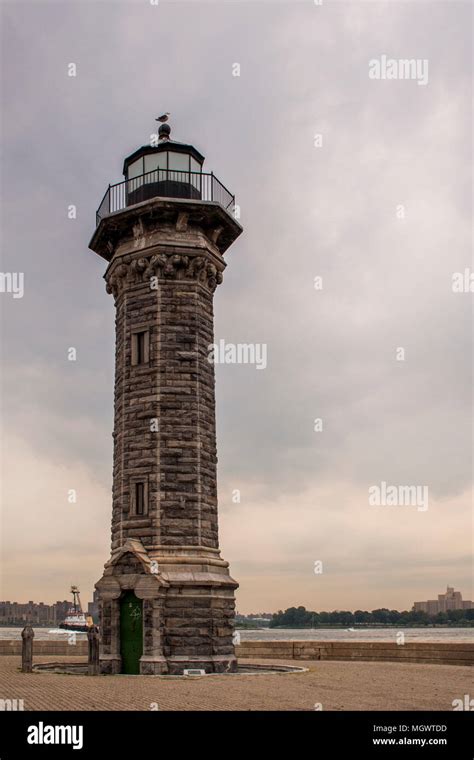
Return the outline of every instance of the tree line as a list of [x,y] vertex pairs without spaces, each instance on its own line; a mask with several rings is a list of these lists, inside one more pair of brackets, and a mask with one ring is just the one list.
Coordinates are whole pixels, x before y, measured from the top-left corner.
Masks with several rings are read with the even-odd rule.
[[451,610],[433,615],[420,611],[400,611],[383,608],[370,611],[357,610],[353,612],[349,611],[315,612],[309,611],[303,606],[298,606],[274,613],[269,624],[271,628],[281,627],[298,628],[309,628],[336,625],[347,627],[358,625],[382,624],[389,625],[474,625],[474,609]]

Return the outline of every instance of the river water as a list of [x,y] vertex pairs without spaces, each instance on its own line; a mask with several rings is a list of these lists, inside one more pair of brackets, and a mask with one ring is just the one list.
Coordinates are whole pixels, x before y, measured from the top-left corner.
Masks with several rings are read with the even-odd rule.
[[432,642],[467,642],[474,643],[474,628],[429,628],[394,627],[388,628],[326,629],[322,628],[312,629],[277,629],[239,630],[241,641],[282,641],[375,641],[386,642],[395,641],[398,633],[403,631],[405,642],[415,641]]
[[[238,630],[241,641],[381,641],[395,641],[398,632],[403,631],[405,638],[405,642],[467,642],[474,643],[474,628],[398,628],[394,627],[389,629],[377,628],[371,628],[367,629],[359,628],[355,630],[347,629],[272,629]],[[35,628],[35,639],[40,640],[59,640],[67,638],[68,633],[59,629]],[[20,639],[22,627],[0,627],[0,639]],[[76,632],[78,639],[86,637],[86,633]]]

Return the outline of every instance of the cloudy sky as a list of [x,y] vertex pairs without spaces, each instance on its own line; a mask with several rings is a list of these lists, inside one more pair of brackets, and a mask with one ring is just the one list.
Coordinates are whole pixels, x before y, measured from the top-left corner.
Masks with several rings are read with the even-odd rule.
[[[272,611],[301,603],[310,609],[410,608],[414,600],[436,597],[449,582],[470,599],[472,520],[472,293],[452,291],[453,274],[471,267],[471,3],[454,2],[254,2],[97,2],[1,2],[2,67],[1,126],[5,148],[2,176],[2,272],[24,272],[24,297],[1,292],[2,510],[2,599],[55,601],[66,597],[70,582],[79,584],[87,601],[109,555],[112,462],[114,306],[103,285],[104,261],[88,250],[97,208],[108,183],[120,181],[123,158],[151,138],[157,114],[170,110],[174,138],[194,144],[206,157],[206,165],[236,194],[245,232],[228,252],[224,283],[216,292],[216,339],[268,344],[268,367],[263,371],[249,365],[217,366],[217,399],[221,549],[240,585],[237,608],[242,612]],[[382,484],[428,487],[428,510],[411,505],[369,505],[369,487]],[[427,61],[429,79],[369,79],[369,61],[383,57]],[[77,504],[68,503],[68,489],[77,489]],[[68,205],[77,205],[77,219],[68,219]],[[66,359],[70,346],[77,350],[77,362]],[[76,63],[77,77],[67,76],[69,63]]]

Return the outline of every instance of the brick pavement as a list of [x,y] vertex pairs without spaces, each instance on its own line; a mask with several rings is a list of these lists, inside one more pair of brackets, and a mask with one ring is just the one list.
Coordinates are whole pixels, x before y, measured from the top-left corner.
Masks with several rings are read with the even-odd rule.
[[[3,655],[0,659],[0,699],[24,699],[24,710],[150,710],[155,702],[159,710],[313,710],[315,703],[321,703],[324,710],[452,710],[452,700],[472,692],[472,669],[464,666],[362,662],[313,661],[297,663],[309,669],[303,673],[264,675],[226,675],[186,678],[166,678],[150,676],[102,676],[94,677],[48,673],[23,674],[18,670],[21,658]],[[71,657],[44,657],[36,657],[36,662],[72,661]],[[278,663],[297,664],[279,659]],[[241,659],[242,663],[255,661]]]

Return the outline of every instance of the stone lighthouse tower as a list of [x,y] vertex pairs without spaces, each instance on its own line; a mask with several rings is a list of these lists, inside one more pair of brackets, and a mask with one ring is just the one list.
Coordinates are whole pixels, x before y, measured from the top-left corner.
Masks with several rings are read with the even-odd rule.
[[221,558],[218,540],[214,366],[208,359],[213,337],[213,298],[216,287],[223,281],[224,253],[243,230],[232,214],[236,200],[214,175],[203,171],[204,156],[192,146],[171,140],[169,124],[162,124],[156,145],[143,146],[124,160],[124,181],[108,188],[97,213],[97,226],[89,247],[107,261],[105,276],[107,292],[113,295],[116,311],[113,492],[111,555],[96,586],[99,598],[101,629],[100,665],[102,673],[179,674],[192,667],[215,673],[236,669],[233,638],[235,582],[229,574],[228,563]]

